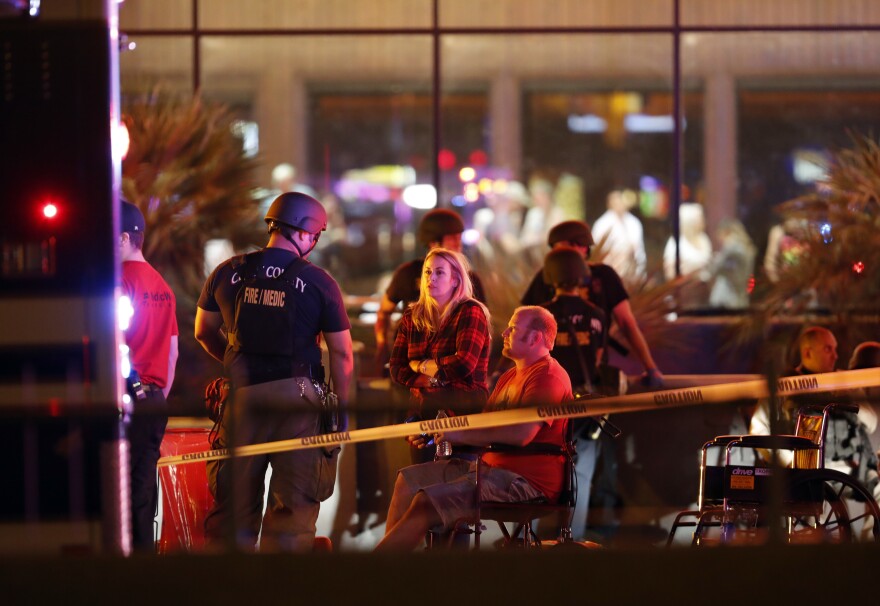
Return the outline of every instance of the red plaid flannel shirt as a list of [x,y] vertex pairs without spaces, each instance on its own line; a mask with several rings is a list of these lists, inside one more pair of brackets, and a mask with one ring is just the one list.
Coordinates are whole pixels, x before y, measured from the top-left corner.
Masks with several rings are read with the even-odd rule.
[[391,379],[410,388],[419,375],[408,366],[411,360],[433,359],[439,368],[436,378],[448,384],[439,388],[420,388],[416,396],[431,392],[456,391],[480,392],[484,400],[488,395],[487,379],[490,343],[489,327],[484,311],[475,301],[470,300],[460,303],[438,332],[430,335],[414,328],[410,307],[405,311],[399,325],[390,358]]

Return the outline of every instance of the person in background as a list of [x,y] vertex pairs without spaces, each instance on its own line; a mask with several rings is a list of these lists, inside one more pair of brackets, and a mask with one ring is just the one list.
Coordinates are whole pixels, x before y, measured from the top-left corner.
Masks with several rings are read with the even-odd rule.
[[[811,326],[801,331],[797,339],[797,349],[799,356],[799,363],[781,376],[794,376],[835,372],[838,355],[838,343],[833,333],[826,328],[819,326]],[[802,396],[783,399],[776,422],[778,423],[778,433],[787,434],[794,434],[798,408],[802,405],[813,402],[816,396]],[[762,400],[751,417],[749,433],[756,435],[770,435],[771,424],[769,402]],[[778,451],[783,463],[787,465],[791,460],[791,453],[787,451]],[[820,394],[820,398],[827,399],[827,394]]]
[[[680,221],[679,258],[681,276],[687,276],[708,267],[712,254],[712,243],[705,231],[705,220],[702,205],[694,202],[685,202],[680,205],[679,215]],[[664,250],[664,275],[668,281],[674,280],[676,276],[675,258],[676,252],[676,241],[671,235]]]
[[[391,320],[392,313],[400,306],[404,309],[419,299],[424,259],[416,259],[400,265],[395,271],[390,283],[382,297],[374,326],[374,333],[376,341],[376,361],[378,373],[382,375],[390,353],[390,344],[394,341]],[[418,239],[429,251],[435,248],[442,248],[458,253],[462,252],[462,234],[464,230],[464,222],[458,214],[448,209],[435,209],[425,214],[418,226]],[[483,303],[487,301],[481,281],[475,273],[470,272],[474,298]]]
[[531,205],[525,214],[519,237],[522,248],[526,249],[532,247],[541,246],[544,241],[551,226],[565,219],[564,215],[557,205],[554,196],[554,185],[546,179],[535,177],[530,180],[529,189]]
[[529,198],[528,193],[524,185],[516,181],[509,181],[501,188],[494,189],[486,194],[486,206],[477,210],[474,215],[473,227],[481,236],[478,246],[482,254],[488,258],[496,255],[515,254],[519,252],[521,245],[519,237],[524,211],[528,204]]
[[[875,494],[875,498],[880,497],[880,482],[877,475],[877,457],[868,435],[877,426],[876,414],[870,405],[860,406],[859,414],[836,411],[830,416],[825,438],[825,467],[843,472],[856,478]],[[819,326],[810,326],[802,331],[797,341],[800,362],[785,376],[793,376],[835,372],[838,358],[837,341],[834,335],[829,329]],[[777,422],[778,433],[794,434],[799,407],[814,403],[821,406],[836,400],[834,392],[789,397],[782,401]],[[749,434],[770,435],[770,414],[769,403],[765,400],[760,403],[751,420]],[[880,360],[871,358],[870,352],[872,347],[870,342],[857,347],[850,362],[850,369],[865,368]],[[790,465],[793,458],[791,451],[779,450],[778,455],[781,465]],[[770,461],[769,452],[758,452],[766,462]]]
[[[590,279],[582,284],[579,290],[582,297],[599,307],[605,314],[609,324],[613,320],[634,351],[644,369],[640,382],[643,386],[653,389],[663,387],[663,375],[657,366],[631,308],[628,294],[619,276],[610,266],[600,263],[589,263]],[[599,436],[601,457],[595,473],[591,495],[593,502],[592,511],[606,534],[615,532],[617,521],[617,508],[621,499],[618,487],[618,447],[612,437],[602,432]],[[550,248],[573,247],[587,260],[594,242],[589,225],[582,221],[565,221],[554,226],[547,235]],[[521,299],[523,305],[539,305],[553,298],[555,289],[543,281],[543,268],[538,271]],[[601,364],[607,366],[608,348],[604,348]],[[604,386],[613,394],[614,385]],[[603,373],[603,375],[617,374],[625,379],[623,373]],[[609,336],[609,346],[613,342]]]
[[158,503],[158,491],[156,479],[157,463],[168,419],[167,398],[173,384],[178,353],[178,330],[175,295],[162,277],[144,258],[143,251],[145,228],[145,217],[139,208],[133,204],[123,200],[121,204],[121,233],[119,239],[120,257],[122,261],[121,276],[121,292],[131,302],[133,315],[124,333],[133,372],[129,381],[129,394],[132,399],[132,414],[126,428],[130,451],[130,482],[133,548],[139,552],[155,552],[154,521]]
[[[575,396],[587,397],[598,392],[599,384],[599,368],[604,352],[607,330],[606,316],[602,310],[580,296],[579,287],[589,275],[589,267],[580,252],[573,248],[559,247],[553,249],[546,255],[544,265],[544,280],[556,288],[555,298],[541,305],[552,313],[558,326],[555,342],[551,354],[567,372],[571,380]],[[599,454],[598,426],[592,419],[575,419],[573,429],[575,444],[575,469],[577,492],[576,503],[571,522],[572,537],[576,540],[583,540],[586,536],[591,486]]]
[[[354,366],[350,325],[338,283],[326,272],[306,260],[327,226],[327,212],[317,200],[301,193],[284,193],[277,197],[265,215],[270,240],[263,249],[227,260],[208,277],[199,298],[195,321],[195,337],[209,355],[223,363],[225,376],[231,380],[233,391],[212,446],[216,449],[299,438],[347,430],[346,408]],[[339,448],[314,448],[221,460],[209,465],[214,501],[205,522],[206,539],[211,548],[228,540],[244,550],[253,551],[259,538],[260,551],[305,552],[313,548],[320,502],[330,497],[334,489]],[[334,415],[331,386],[326,384],[320,342],[322,336],[329,354],[330,383],[338,398],[338,414]],[[262,519],[265,477],[270,464],[272,469],[265,512]]]
[[[590,279],[581,286],[580,293],[588,300],[602,309],[608,319],[614,321],[635,352],[645,370],[642,379],[643,385],[651,387],[662,387],[663,376],[652,356],[650,350],[633,313],[629,301],[629,296],[620,278],[612,267],[601,263],[589,263]],[[581,253],[584,259],[588,259],[594,241],[588,224],[582,221],[566,221],[553,226],[548,235],[548,245],[552,248],[567,246],[571,247]],[[521,305],[539,305],[555,297],[555,289],[543,281],[543,268],[537,272],[521,298]]]
[[[488,395],[487,379],[490,345],[490,316],[486,307],[474,298],[466,259],[461,253],[441,248],[432,248],[424,260],[419,300],[405,310],[399,326],[389,362],[391,380],[409,389],[412,403],[407,418],[431,419],[436,417],[441,410],[448,415],[473,413],[482,410]],[[430,453],[423,449],[413,448],[411,452],[414,462],[423,462]]]
[[260,205],[259,212],[264,215],[277,197],[284,193],[295,192],[302,193],[311,197],[317,199],[318,195],[313,188],[308,185],[297,180],[297,169],[290,163],[285,162],[275,165],[271,173],[271,181],[272,187],[267,190],[263,189],[259,195],[262,201]]
[[646,255],[642,223],[631,211],[637,201],[636,193],[631,190],[615,189],[608,193],[606,203],[607,211],[595,221],[592,227],[592,235],[605,253],[602,261],[614,269],[627,287],[642,286],[646,279]]
[[716,234],[720,247],[713,257],[703,276],[704,280],[711,281],[709,300],[710,307],[736,309],[743,309],[749,307],[749,281],[753,276],[756,251],[742,223],[735,219],[726,218],[720,221]]
[[777,283],[785,272],[798,264],[805,250],[803,241],[807,234],[808,226],[804,219],[789,216],[785,218],[783,222],[772,226],[769,231],[767,245],[763,262],[763,269],[770,283]]
[[[856,426],[857,439],[845,439],[852,434],[852,428],[854,424],[850,415],[849,431],[841,433],[841,439],[836,440],[837,444],[851,446],[858,450],[848,456],[850,472],[872,492],[875,499],[880,501],[880,476],[878,476],[878,465],[877,444],[871,440],[871,436],[876,432],[878,427],[877,404],[880,400],[880,386],[876,385],[862,389]],[[872,368],[880,368],[880,341],[865,341],[855,347],[848,363],[848,370],[854,370]]]
[[[411,551],[417,547],[430,528],[452,529],[457,520],[475,515],[475,473],[478,462],[452,458],[407,467],[399,471],[387,517],[385,536],[376,547],[376,551]],[[486,412],[539,405],[545,406],[562,403],[572,398],[571,385],[567,372],[549,355],[556,336],[556,323],[549,311],[540,307],[520,307],[515,310],[503,335],[503,354],[514,362],[515,366],[504,373],[496,384],[485,408]],[[513,454],[497,452],[482,455],[480,499],[501,502],[518,502],[535,500],[558,501],[563,487],[564,457],[560,455],[534,454]],[[458,444],[481,446],[498,443],[521,447],[533,444],[549,444],[564,448],[567,419],[548,419],[541,421],[517,425],[445,433],[434,438]]]
[[286,163],[280,163],[273,168],[272,175],[273,186],[278,194],[290,192],[297,192],[302,193],[314,198],[318,198],[315,190],[308,185],[297,180],[297,170],[292,164]]
[[663,255],[664,276],[670,283],[678,278],[676,271],[676,250],[678,250],[680,275],[684,278],[678,286],[676,295],[678,308],[696,308],[706,306],[708,299],[708,287],[699,278],[709,265],[713,252],[711,240],[705,231],[704,211],[701,204],[692,202],[681,203],[679,211],[680,223],[680,237],[677,242],[673,236],[668,238]]

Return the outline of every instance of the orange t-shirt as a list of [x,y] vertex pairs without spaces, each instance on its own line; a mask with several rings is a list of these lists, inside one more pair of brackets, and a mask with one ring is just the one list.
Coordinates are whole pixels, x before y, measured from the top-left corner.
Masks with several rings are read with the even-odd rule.
[[[559,363],[549,355],[522,371],[512,368],[500,377],[486,407],[486,412],[539,405],[544,406],[558,404],[573,399],[570,379]],[[486,464],[510,470],[524,477],[532,486],[545,494],[550,502],[558,501],[563,485],[564,456],[543,455],[514,455],[501,452],[488,452],[481,457]],[[567,419],[552,419],[544,422],[530,444],[546,443],[556,446],[564,446]]]

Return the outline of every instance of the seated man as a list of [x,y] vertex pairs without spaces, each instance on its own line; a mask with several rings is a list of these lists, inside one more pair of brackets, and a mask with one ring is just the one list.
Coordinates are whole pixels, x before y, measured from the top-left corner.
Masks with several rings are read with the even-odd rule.
[[[476,463],[458,459],[448,459],[410,466],[399,471],[387,517],[386,534],[375,550],[411,550],[417,547],[429,529],[439,527],[450,530],[457,519],[474,515],[474,488]],[[556,336],[556,323],[549,311],[540,307],[527,306],[516,309],[503,334],[503,354],[516,364],[500,377],[489,399],[485,411],[560,403],[572,399],[571,383],[566,372],[550,355]],[[501,502],[522,502],[544,499],[554,503],[558,500],[563,486],[564,460],[562,456],[487,453],[482,456],[484,467],[481,471],[481,500]],[[498,443],[519,446],[542,444],[564,445],[566,418],[501,427],[450,432],[436,438],[459,444],[482,446]]]
[[[838,358],[836,338],[830,330],[819,326],[811,326],[802,331],[798,337],[797,346],[800,362],[796,367],[783,373],[782,376],[792,376],[834,372]],[[782,403],[779,418],[779,433],[788,434],[794,433],[798,409],[801,405],[815,403],[818,397],[811,395],[786,398]],[[750,422],[750,434],[765,435],[770,433],[770,416],[769,403],[765,400],[760,402]],[[827,394],[819,394],[820,402],[827,398]],[[790,454],[788,461],[783,461],[786,465],[790,460]]]
[[[868,426],[877,425],[871,406],[860,406],[859,413],[836,412],[830,416],[825,438],[825,467],[854,475],[871,490],[878,486],[876,472],[871,476],[871,470],[877,470],[876,458],[868,436]],[[785,375],[789,376],[835,372],[838,358],[836,337],[829,329],[819,326],[812,326],[805,329],[798,338],[800,364]],[[840,399],[845,402],[849,399],[833,392],[792,396],[782,400],[778,425],[780,433],[793,434],[799,408],[804,405],[824,405]],[[751,420],[750,434],[764,435],[770,433],[770,412],[767,400],[761,402]],[[778,453],[781,465],[790,465],[793,457],[791,451],[781,449]],[[855,355],[850,364],[850,369],[858,368],[862,360],[856,361]],[[771,460],[768,452],[758,452],[767,463]]]

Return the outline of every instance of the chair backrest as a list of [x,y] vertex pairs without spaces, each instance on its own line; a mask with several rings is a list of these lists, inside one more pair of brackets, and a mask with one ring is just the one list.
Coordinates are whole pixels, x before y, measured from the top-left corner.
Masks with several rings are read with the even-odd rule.
[[535,443],[520,447],[501,444],[494,444],[486,448],[472,449],[481,453],[493,451],[515,456],[542,455],[557,457],[561,455],[564,457],[563,470],[563,482],[559,500],[551,505],[559,504],[573,507],[576,498],[575,481],[574,457],[576,453],[575,438],[571,419],[559,419],[566,424],[563,430],[564,441],[561,448],[557,445],[546,443]]
[[819,446],[819,449],[801,450],[796,450],[792,466],[797,469],[815,469],[824,468],[825,448],[830,415],[835,412],[843,412],[858,413],[859,408],[856,404],[831,403],[824,406],[816,405],[809,405],[799,408],[795,432],[797,436],[806,437]]
[[825,415],[821,413],[817,414],[814,407],[804,407],[799,410],[796,424],[795,435],[806,438],[821,447],[819,449],[799,450],[794,450],[793,467],[797,469],[818,469],[824,467],[824,459],[821,450],[825,429]]

